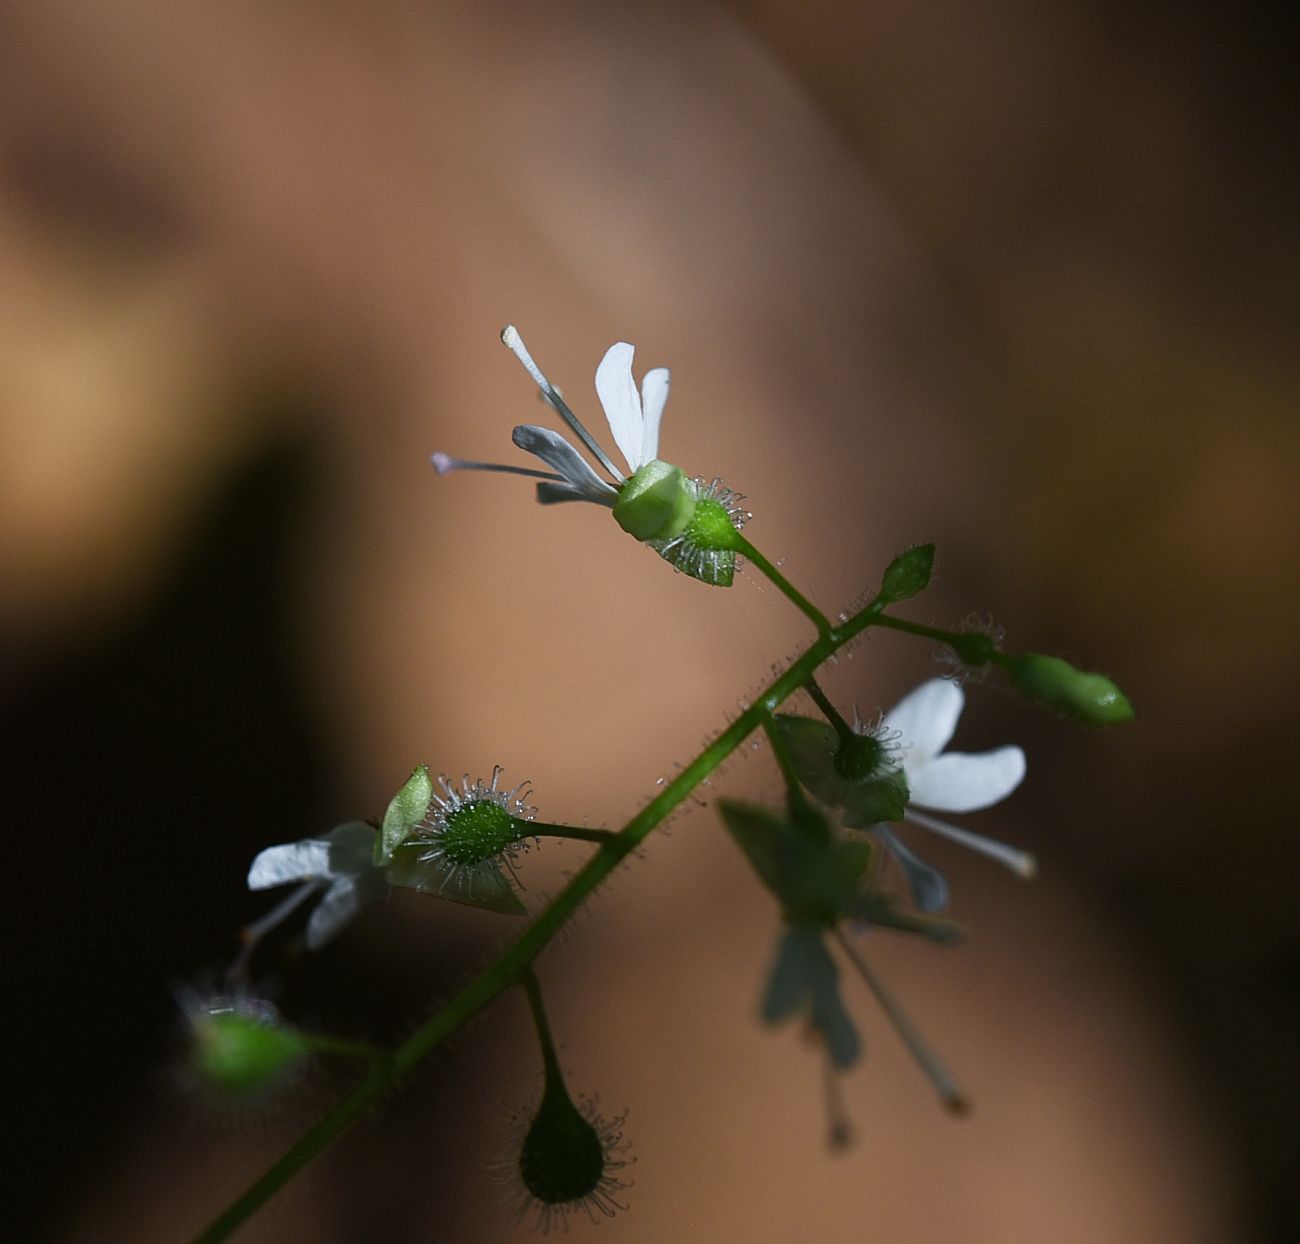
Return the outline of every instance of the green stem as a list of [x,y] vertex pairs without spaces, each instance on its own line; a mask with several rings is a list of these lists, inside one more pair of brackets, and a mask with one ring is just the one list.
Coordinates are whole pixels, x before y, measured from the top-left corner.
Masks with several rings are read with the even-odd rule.
[[547,1086],[563,1080],[554,1043],[541,994],[540,985],[534,970],[531,965],[522,970],[519,983],[526,993],[543,1060]]
[[805,689],[841,738],[853,735],[852,729],[822,690],[814,677],[810,676],[805,685]]
[[388,1051],[370,1043],[325,1035],[315,1035],[308,1038],[311,1048],[319,1053],[367,1062],[376,1062],[388,1058]]
[[908,1049],[939,1095],[945,1107],[953,1114],[968,1113],[969,1103],[940,1058],[929,1046],[917,1027],[884,983],[841,929],[835,929],[834,936],[872,993]]
[[519,820],[518,825],[522,836],[552,837],[593,842],[604,844],[617,838],[617,833],[607,830],[576,827],[558,824]]
[[759,727],[786,699],[803,686],[822,663],[865,629],[883,620],[875,601],[833,629],[819,612],[811,611],[823,633],[726,729],[717,736],[658,795],[601,846],[559,894],[489,967],[470,983],[388,1057],[374,1064],[364,1078],[194,1239],[194,1244],[215,1244],[226,1239],[352,1124],[455,1032],[509,987],[520,982],[532,963],[607,876]]
[[763,719],[762,726],[781,771],[786,788],[788,809],[792,817],[798,822],[801,818],[801,814],[811,810],[811,805],[797,774],[792,756],[781,731],[770,714]]
[[774,565],[741,534],[737,531],[734,538],[734,549],[748,558],[794,605],[810,619],[823,639],[831,635],[832,629],[825,615],[813,605],[786,579]]
[[884,627],[940,642],[953,649],[960,659],[971,664],[980,664],[986,661],[991,661],[1008,668],[1013,668],[1014,658],[1000,651],[989,638],[976,631],[950,631],[882,614],[877,620],[878,624]]

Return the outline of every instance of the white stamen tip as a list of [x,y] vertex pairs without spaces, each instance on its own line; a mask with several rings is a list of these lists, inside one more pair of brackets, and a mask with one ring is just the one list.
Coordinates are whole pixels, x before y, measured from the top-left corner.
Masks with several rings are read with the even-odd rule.
[[909,807],[905,813],[905,819],[922,826],[1000,863],[1024,879],[1031,879],[1037,875],[1037,862],[1032,854],[953,825]]
[[519,335],[517,329],[512,325],[505,325],[500,333],[500,340],[509,348],[514,350],[519,342]]
[[430,461],[439,476],[443,476],[457,469],[460,464],[458,460],[442,452],[435,452],[430,456]]

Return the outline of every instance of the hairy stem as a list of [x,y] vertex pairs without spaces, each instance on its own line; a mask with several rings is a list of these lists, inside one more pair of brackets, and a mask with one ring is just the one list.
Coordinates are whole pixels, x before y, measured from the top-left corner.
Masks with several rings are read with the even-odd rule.
[[734,549],[749,559],[778,589],[783,595],[812,621],[822,639],[829,637],[833,631],[826,616],[802,595],[759,550],[737,531],[734,536]]
[[[790,696],[805,685],[820,665],[868,627],[886,621],[876,600],[834,628],[788,584],[781,589],[818,625],[819,637],[725,730],[715,737],[662,791],[616,833],[599,838],[600,831],[588,831],[600,845],[580,871],[504,952],[391,1054],[377,1059],[363,1079],[240,1195],[205,1229],[194,1238],[194,1244],[215,1244],[225,1240],[343,1132],[456,1031],[504,991],[525,979],[535,958],[553,940],[574,913],[620,863],[631,852],[710,776]],[[787,582],[773,569],[765,571],[779,587]],[[747,548],[746,552],[761,566],[766,562]]]

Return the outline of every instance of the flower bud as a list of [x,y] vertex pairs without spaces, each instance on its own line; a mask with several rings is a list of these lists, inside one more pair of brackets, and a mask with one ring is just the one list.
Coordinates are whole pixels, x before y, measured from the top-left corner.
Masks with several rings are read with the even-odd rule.
[[540,1106],[523,1136],[515,1161],[498,1167],[502,1175],[517,1179],[517,1220],[535,1210],[538,1227],[548,1232],[554,1225],[566,1230],[568,1214],[580,1210],[594,1220],[597,1213],[607,1217],[626,1207],[617,1196],[630,1185],[616,1174],[634,1160],[624,1157],[629,1145],[622,1132],[623,1115],[608,1120],[600,1116],[593,1102],[580,1099],[580,1104],[575,1106],[557,1072],[549,1072]]
[[1012,680],[1017,689],[1029,698],[1062,712],[1084,725],[1103,726],[1122,723],[1133,719],[1135,714],[1129,700],[1113,681],[1101,674],[1078,670],[1060,658],[1039,654],[1024,654],[1011,662]]
[[265,1094],[281,1086],[297,1072],[310,1051],[309,1041],[300,1032],[279,1022],[278,1014],[269,1003],[246,997],[218,998],[194,1004],[189,1014],[192,1037],[191,1065],[198,1082],[227,1100],[245,1101]]
[[887,569],[883,577],[879,598],[882,603],[894,603],[914,597],[926,588],[930,580],[935,550],[934,544],[923,544],[911,548],[898,555]]

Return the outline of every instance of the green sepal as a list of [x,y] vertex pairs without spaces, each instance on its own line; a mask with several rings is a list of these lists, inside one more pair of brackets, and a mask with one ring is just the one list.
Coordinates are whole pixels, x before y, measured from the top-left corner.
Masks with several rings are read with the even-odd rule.
[[1012,681],[1018,690],[1029,698],[1062,712],[1076,721],[1089,726],[1105,726],[1123,723],[1134,719],[1135,713],[1130,702],[1123,692],[1112,680],[1101,674],[1078,670],[1059,657],[1031,653],[1014,658],[1011,664]]
[[863,778],[846,777],[844,770],[852,772],[856,766],[850,760],[846,764],[845,749],[853,740],[844,740],[830,724],[819,720],[786,714],[776,714],[774,719],[785,743],[796,775],[810,793],[824,805],[842,810],[845,824],[856,829],[901,820],[909,797],[905,775],[900,767],[889,767]]
[[726,827],[746,855],[759,877],[779,901],[789,922],[834,926],[855,901],[871,862],[872,846],[864,839],[837,840],[823,817],[812,807],[802,810],[799,824],[766,808],[723,799],[718,806]]
[[421,852],[427,850],[427,843],[404,843],[395,852],[386,872],[386,878],[390,885],[412,889],[420,893],[474,907],[512,915],[526,914],[526,909],[500,867],[490,860],[471,867],[457,865],[444,859],[420,859]]
[[903,769],[896,767],[885,771],[878,776],[849,783],[841,801],[844,825],[851,828],[866,829],[876,825],[902,821],[910,794]]
[[433,794],[433,786],[427,765],[421,764],[414,769],[411,775],[388,804],[374,849],[374,863],[378,867],[389,863],[397,849],[423,821]]
[[879,598],[881,604],[892,604],[914,597],[928,586],[931,576],[935,551],[934,544],[923,544],[909,548],[895,558],[883,575]]
[[656,459],[638,468],[622,487],[613,508],[613,516],[620,526],[637,540],[670,539],[685,530],[695,510],[696,500],[694,489],[680,468]]

